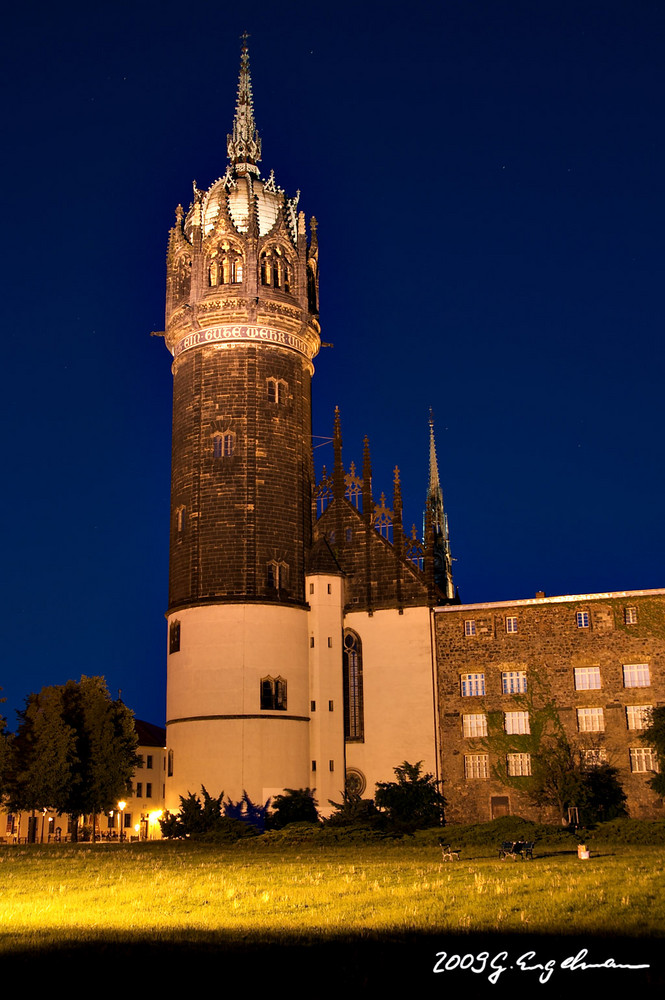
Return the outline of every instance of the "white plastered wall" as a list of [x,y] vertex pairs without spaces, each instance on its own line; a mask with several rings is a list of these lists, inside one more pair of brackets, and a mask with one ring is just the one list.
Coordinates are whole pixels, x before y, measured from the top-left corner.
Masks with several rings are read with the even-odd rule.
[[402,614],[393,609],[377,611],[372,615],[362,612],[346,614],[344,626],[359,634],[362,644],[363,695],[364,703],[364,742],[346,744],[346,766],[362,771],[367,783],[364,797],[374,797],[376,781],[394,781],[394,768],[406,760],[410,763],[423,762],[423,770],[438,776],[435,705],[430,624],[430,612],[427,607],[405,608]]
[[[180,621],[180,651],[168,655],[167,708],[167,749],[172,751],[173,775],[167,778],[166,807],[171,810],[179,809],[179,796],[200,791],[202,784],[214,797],[223,792],[236,802],[246,790],[252,801],[261,803],[288,787],[306,787],[309,777],[309,682],[307,610],[288,606],[251,604],[221,604],[181,610],[168,619]],[[262,710],[260,697],[262,677],[283,678],[287,683],[287,710]]]

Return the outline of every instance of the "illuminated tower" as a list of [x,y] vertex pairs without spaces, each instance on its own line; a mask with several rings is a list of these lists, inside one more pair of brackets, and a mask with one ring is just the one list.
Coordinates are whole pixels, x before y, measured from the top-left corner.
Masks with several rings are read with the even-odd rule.
[[203,192],[194,184],[193,202],[186,214],[179,205],[168,246],[165,341],[174,359],[167,722],[169,765],[166,806],[177,809],[179,795],[205,788],[239,798],[245,789],[255,801],[284,788],[309,785],[308,625],[305,592],[305,561],[312,539],[311,375],[319,345],[316,220],[312,219],[309,244],[303,214],[297,212],[298,196],[290,199],[277,185],[272,171],[266,180],[260,175],[261,141],[255,125],[247,46],[243,43],[235,117],[227,143],[228,161],[224,175]]

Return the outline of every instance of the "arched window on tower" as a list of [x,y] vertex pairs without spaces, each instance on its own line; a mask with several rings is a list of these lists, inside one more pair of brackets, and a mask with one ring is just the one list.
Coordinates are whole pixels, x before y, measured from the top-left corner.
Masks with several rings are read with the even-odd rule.
[[262,251],[260,258],[260,268],[261,284],[290,293],[292,289],[293,274],[290,262],[280,246]]
[[233,457],[235,448],[235,434],[232,432],[216,432],[213,436],[213,456],[217,459]]
[[212,259],[208,271],[210,287],[215,287],[219,285],[236,284],[242,283],[244,270],[242,252],[227,241],[225,241],[210,252]]
[[219,264],[215,259],[211,264],[209,270],[209,283],[211,287],[218,285],[220,272]]
[[278,591],[288,588],[288,580],[289,568],[287,563],[273,560],[267,563],[267,584],[268,588],[273,588]]
[[285,679],[280,676],[275,678],[268,676],[261,679],[260,684],[260,704],[261,710],[286,710],[287,706],[287,683]]
[[344,633],[343,664],[344,712],[344,725],[345,741],[350,742],[364,742],[364,718],[363,695],[362,658],[362,644],[359,636],[354,631],[346,629]]
[[283,380],[271,377],[267,379],[267,397],[269,402],[282,404],[286,402],[287,383]]
[[180,651],[180,623],[178,619],[171,621],[169,628],[169,655]]

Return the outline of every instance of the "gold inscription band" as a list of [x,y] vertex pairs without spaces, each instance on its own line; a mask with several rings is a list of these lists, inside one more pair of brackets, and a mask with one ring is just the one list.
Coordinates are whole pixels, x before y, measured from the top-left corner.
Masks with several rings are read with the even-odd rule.
[[243,325],[231,325],[227,326],[218,326],[192,332],[177,343],[174,350],[174,357],[178,357],[183,352],[209,343],[256,342],[263,342],[285,347],[301,354],[310,360],[314,357],[313,345],[302,338],[282,330],[259,326]]

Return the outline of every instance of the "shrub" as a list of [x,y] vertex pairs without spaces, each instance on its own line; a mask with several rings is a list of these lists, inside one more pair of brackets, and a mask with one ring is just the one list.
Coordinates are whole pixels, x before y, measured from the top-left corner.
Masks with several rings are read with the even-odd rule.
[[394,770],[397,780],[393,782],[377,782],[376,805],[386,811],[390,825],[395,831],[410,832],[416,829],[442,825],[445,800],[438,788],[439,783],[431,773],[421,773],[422,761],[412,764],[405,761]]
[[276,796],[272,804],[274,811],[269,820],[269,828],[280,829],[292,823],[304,822],[317,824],[319,820],[313,789],[305,788],[298,789],[285,789],[284,793]]

